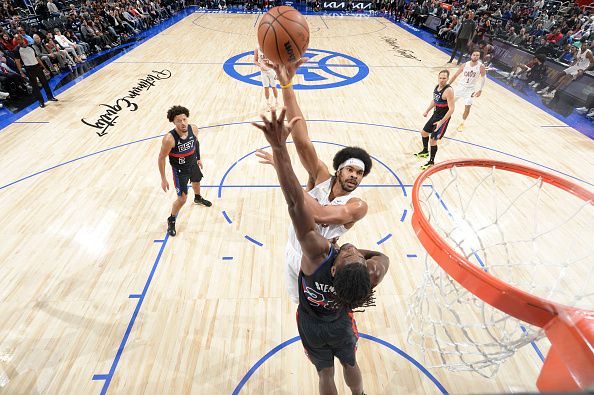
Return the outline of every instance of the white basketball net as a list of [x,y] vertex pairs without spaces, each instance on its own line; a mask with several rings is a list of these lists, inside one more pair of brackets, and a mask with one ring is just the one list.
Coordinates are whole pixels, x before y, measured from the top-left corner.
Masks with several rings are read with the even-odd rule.
[[[468,167],[454,167],[436,173],[425,180],[419,198],[425,217],[442,238],[460,254],[497,278],[528,293],[563,304],[590,310],[594,308],[594,206],[541,180],[494,168]],[[488,305],[453,280],[429,255],[425,254],[423,280],[410,298],[408,341],[420,347],[430,365],[455,370],[469,370],[491,378],[497,373],[499,366],[519,348],[544,336],[541,329],[522,322]]]

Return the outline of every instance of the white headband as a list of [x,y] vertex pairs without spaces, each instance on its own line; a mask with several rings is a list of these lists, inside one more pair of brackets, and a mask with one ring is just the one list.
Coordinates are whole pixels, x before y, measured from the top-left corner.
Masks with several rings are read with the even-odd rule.
[[340,165],[337,170],[339,171],[343,168],[347,166],[356,166],[360,168],[364,171],[365,171],[365,167],[364,162],[359,159],[355,158],[350,158],[346,160],[341,164]]

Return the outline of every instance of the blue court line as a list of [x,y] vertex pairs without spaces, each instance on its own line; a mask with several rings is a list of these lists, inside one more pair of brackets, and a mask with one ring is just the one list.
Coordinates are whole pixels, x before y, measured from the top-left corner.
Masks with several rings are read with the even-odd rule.
[[390,233],[375,243],[378,245],[382,244],[383,243],[387,240],[391,238],[392,237],[392,233]]
[[260,242],[247,235],[244,236],[244,237],[251,242],[261,247],[263,246],[263,243]]
[[230,224],[232,224],[232,222],[228,215],[227,215],[226,211],[222,211],[222,213],[226,221]]
[[154,243],[160,243],[164,242],[164,240],[153,240]]
[[[541,351],[540,350],[536,345],[534,341],[530,343],[533,347],[535,351],[543,363],[544,363],[545,358]],[[526,335],[528,334],[526,328],[522,325],[519,326]]]
[[222,260],[233,260],[233,257],[231,256],[226,256],[222,257]]
[[417,256],[417,254],[407,254],[406,257],[409,258],[416,258]]
[[[445,204],[445,203],[437,192],[435,190],[435,195],[439,200],[442,206],[446,211],[451,219],[455,219],[454,218],[450,211]],[[475,256],[485,272],[489,272],[488,271],[484,263],[480,258],[476,252],[477,251],[473,251],[473,255]],[[540,356],[542,361],[544,362],[544,357],[542,357],[542,354],[538,347],[534,341],[531,341],[531,346],[535,349],[536,353]],[[520,325],[520,328],[525,332],[526,332],[525,328]]]
[[129,298],[139,298],[143,295],[139,294],[131,294],[130,293]]
[[16,180],[0,187],[0,191],[1,190],[15,184],[33,177],[46,172],[86,158],[102,153],[119,148],[130,145],[145,141],[150,140],[157,138],[162,137],[162,136],[157,136],[149,137],[139,140],[138,140],[108,148],[92,153],[70,160],[48,168]]
[[[91,69],[80,76],[57,89],[54,87],[62,80],[59,77],[66,75],[68,73],[62,73],[57,75],[58,78],[51,78],[48,82],[55,96],[57,96],[63,92],[97,72],[119,58],[128,53],[135,48],[142,44],[186,17],[193,14],[195,6],[191,6],[177,12],[178,13],[157,25],[150,28],[132,37],[144,37],[139,40],[131,44],[127,43],[105,51],[102,51],[86,59],[91,60],[97,57],[121,48],[126,48],[124,50]],[[39,107],[39,103],[37,101],[16,113],[10,113],[0,118],[0,133],[2,133],[3,129]]]
[[401,217],[400,222],[404,222],[405,219],[407,214],[407,209],[405,209],[404,208],[403,213]]
[[[219,184],[218,194],[218,198],[222,198],[222,191],[225,179],[231,171],[238,163],[256,152],[256,150],[254,150],[246,154],[241,157],[230,166],[225,172]],[[402,191],[403,194],[406,198],[407,193],[403,183],[393,170],[383,162],[376,157],[372,155],[370,155],[371,158],[383,166],[393,175]],[[313,140],[310,142],[315,143],[333,145],[343,148],[348,146],[332,142],[317,140]],[[264,150],[271,146],[265,146],[260,148]],[[292,144],[293,142],[287,140],[287,144]],[[331,122],[336,122],[334,121],[328,121]],[[249,121],[245,123],[250,123]]]
[[[590,186],[594,186],[594,183],[590,182],[536,162],[511,154],[498,150],[477,144],[445,136],[445,139],[491,151],[538,166],[578,181]],[[61,166],[101,153],[114,149],[149,140],[163,137],[163,135],[156,135],[158,136],[149,137],[105,149],[71,160],[37,172],[31,175],[22,178],[0,187],[0,190],[19,182]],[[337,120],[321,120],[306,120],[306,122],[322,122],[345,123],[359,125],[365,125],[391,129],[407,131],[415,133],[419,133],[419,131],[390,125],[375,124],[364,122]],[[250,123],[252,121],[241,121],[200,127],[200,129],[206,129]],[[221,194],[222,184],[219,184],[219,199]],[[245,155],[246,158],[254,152]],[[229,168],[224,177],[230,170]],[[402,188],[406,185],[401,184]],[[235,166],[236,162],[232,167]]]
[[[166,245],[169,238],[167,233],[161,246],[141,294],[139,295],[137,304],[123,337],[111,366],[109,373],[105,374],[94,375],[92,379],[95,380],[103,380],[105,381],[101,391],[101,395],[106,394],[124,349],[141,307],[153,278],[157,267],[159,263]],[[137,294],[132,294],[129,297],[137,298]]]
[[[388,342],[379,338],[363,333],[359,333],[359,337],[375,342],[388,348],[404,358],[411,363],[423,373],[428,378],[433,382],[442,394],[447,395],[448,393],[444,386],[420,363],[399,348]],[[261,365],[281,350],[286,347],[300,340],[299,335],[276,346],[268,352],[252,366],[240,381],[232,393],[232,395],[238,395],[246,383]]]

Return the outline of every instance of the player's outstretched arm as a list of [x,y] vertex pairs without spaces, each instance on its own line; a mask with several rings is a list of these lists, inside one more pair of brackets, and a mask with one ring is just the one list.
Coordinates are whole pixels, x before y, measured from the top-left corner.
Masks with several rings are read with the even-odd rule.
[[463,62],[459,67],[457,71],[453,74],[451,78],[448,82],[449,85],[453,84],[454,82],[457,78],[463,71],[465,65]]
[[303,190],[293,170],[286,144],[286,140],[291,130],[301,119],[293,118],[286,127],[284,123],[285,113],[284,107],[278,118],[274,109],[271,113],[271,121],[262,115],[263,125],[251,123],[256,127],[263,131],[266,138],[272,147],[274,159],[274,165],[282,191],[288,206],[288,210],[298,239],[302,248],[304,257],[302,268],[306,274],[311,273],[323,262],[330,248],[328,241],[317,232],[312,214],[305,203]]
[[299,156],[301,162],[311,178],[315,180],[314,185],[327,180],[330,176],[327,166],[323,162],[319,160],[316,150],[308,134],[307,125],[297,101],[295,93],[292,86],[292,80],[296,73],[298,67],[308,60],[307,58],[301,58],[297,62],[287,65],[270,65],[274,69],[281,85],[284,104],[287,109],[287,119],[293,119],[300,116],[301,120],[293,127],[291,135]]

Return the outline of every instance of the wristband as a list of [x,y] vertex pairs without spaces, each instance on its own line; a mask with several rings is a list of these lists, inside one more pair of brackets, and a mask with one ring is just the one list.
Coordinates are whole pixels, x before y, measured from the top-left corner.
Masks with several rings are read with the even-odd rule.
[[286,85],[279,84],[281,85],[279,86],[283,89],[286,89],[292,86],[292,82],[290,82]]

